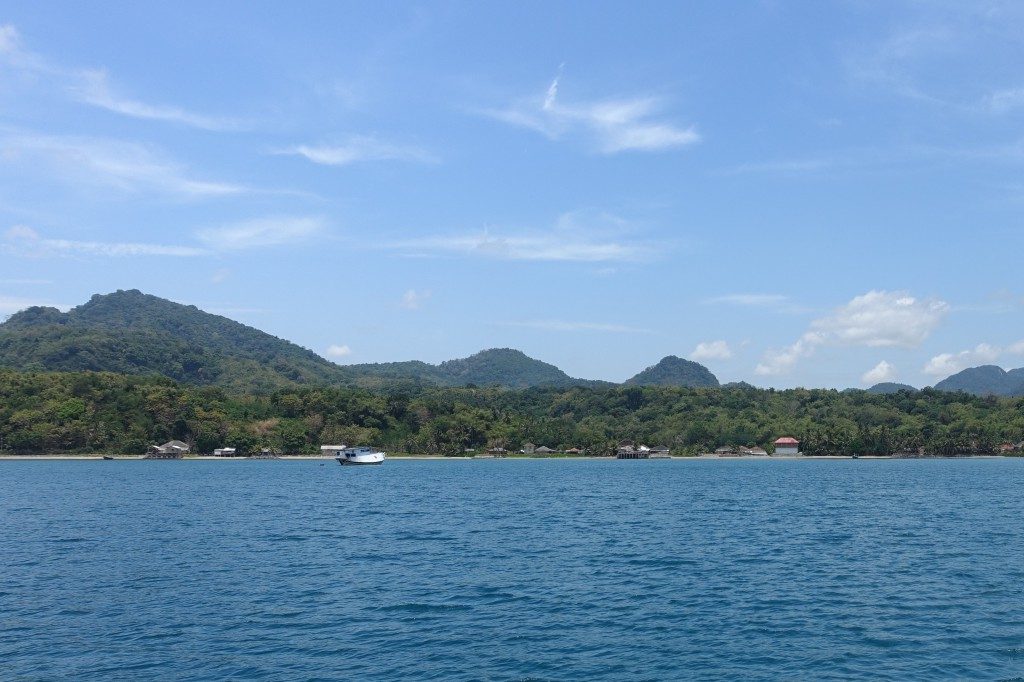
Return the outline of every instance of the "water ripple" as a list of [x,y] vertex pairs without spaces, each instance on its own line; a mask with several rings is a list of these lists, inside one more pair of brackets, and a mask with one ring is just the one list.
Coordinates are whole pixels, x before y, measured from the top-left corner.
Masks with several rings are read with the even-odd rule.
[[445,462],[390,462],[374,469],[319,467],[310,462],[190,462],[178,467],[136,462],[1,462],[0,511],[4,579],[0,589],[0,654],[5,678],[24,680],[393,679],[450,680],[883,679],[1021,679],[1024,674],[1024,498],[1024,462],[1011,460],[776,462],[615,462],[494,460],[463,466]]

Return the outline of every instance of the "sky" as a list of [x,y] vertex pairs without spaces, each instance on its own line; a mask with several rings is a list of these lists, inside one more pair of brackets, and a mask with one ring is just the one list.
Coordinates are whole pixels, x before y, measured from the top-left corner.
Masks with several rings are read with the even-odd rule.
[[345,2],[0,3],[0,317],[34,304],[72,308],[95,294],[134,288],[230,317],[316,351],[339,364],[418,359],[434,363],[494,347],[513,347],[582,378],[622,381],[670,353],[702,362],[724,381],[776,387],[865,387],[883,380],[927,386],[963,368],[981,364],[1024,366],[1024,280],[1021,276],[1024,197],[1024,4],[1017,2],[724,1],[712,3],[508,2],[349,3]]

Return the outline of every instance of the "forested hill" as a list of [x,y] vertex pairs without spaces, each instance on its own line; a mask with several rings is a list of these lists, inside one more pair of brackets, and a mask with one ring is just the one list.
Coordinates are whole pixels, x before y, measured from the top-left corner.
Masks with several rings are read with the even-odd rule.
[[698,363],[673,356],[667,356],[655,365],[647,368],[624,383],[631,385],[651,386],[706,387],[719,387],[719,381],[707,368]]
[[467,358],[450,360],[434,365],[418,361],[348,365],[343,368],[352,375],[359,386],[374,388],[397,382],[444,386],[493,385],[516,389],[542,386],[561,387],[591,385],[598,383],[572,378],[553,365],[531,358],[518,350],[503,348],[481,351]]
[[866,390],[866,392],[876,394],[886,394],[897,393],[901,391],[907,391],[912,393],[918,390],[914,387],[903,383],[887,382],[880,383],[876,383]]
[[297,345],[229,319],[133,290],[93,296],[88,302],[63,314],[55,308],[33,307],[15,314],[0,326],[0,366],[25,371],[104,371],[135,375],[161,375],[187,384],[214,385],[249,391],[271,390],[287,385],[347,382],[351,377],[342,368]]
[[1024,396],[1024,368],[1005,371],[1001,367],[990,365],[985,365],[977,367],[966,369],[939,382],[934,387],[939,390],[950,391],[962,391],[976,395],[1017,396]]
[[575,379],[553,365],[531,358],[520,351],[506,348],[485,350],[471,356],[434,365],[417,361],[339,366],[300,346],[229,319],[134,290],[94,296],[86,303],[63,313],[55,308],[33,307],[15,314],[0,326],[0,366],[21,371],[102,371],[133,375],[160,375],[189,385],[213,385],[244,392],[267,392],[280,388],[305,385],[325,385],[376,388],[398,384],[436,386],[495,385],[507,388],[590,386],[610,385],[606,382]]

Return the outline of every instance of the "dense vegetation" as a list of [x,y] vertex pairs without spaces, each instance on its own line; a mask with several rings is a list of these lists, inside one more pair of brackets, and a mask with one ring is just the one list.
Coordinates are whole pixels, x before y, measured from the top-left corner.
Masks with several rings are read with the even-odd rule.
[[55,308],[33,307],[15,314],[0,326],[0,366],[23,370],[76,371],[107,371],[125,374],[158,374],[181,382],[198,385],[218,385],[235,390],[267,391],[286,385],[347,380],[348,376],[338,367],[310,351],[266,333],[216,315],[132,290],[93,296],[90,301],[63,314]]
[[531,358],[516,349],[488,349],[470,357],[433,365],[417,361],[339,366],[302,347],[240,323],[131,289],[95,297],[64,314],[55,308],[33,307],[15,314],[0,326],[0,367],[26,371],[105,371],[136,375],[159,375],[187,384],[258,393],[302,385],[326,385],[377,388],[398,380],[415,384],[444,386],[491,385],[510,387],[597,385],[604,383],[571,378],[557,367]]
[[875,395],[862,391],[802,390],[773,391],[749,388],[607,387],[534,388],[525,390],[397,385],[375,392],[357,388],[287,388],[265,394],[233,393],[218,387],[185,386],[166,379],[104,373],[20,373],[0,370],[0,444],[8,451],[23,453],[62,452],[142,453],[147,445],[175,438],[191,443],[195,452],[206,453],[219,446],[235,446],[243,453],[270,446],[284,453],[310,453],[327,443],[374,444],[396,451],[458,455],[466,449],[501,446],[515,451],[528,441],[558,449],[579,447],[589,454],[608,454],[620,439],[668,445],[678,454],[695,454],[722,445],[769,445],[779,435],[796,435],[807,454],[890,454],[902,448],[922,447],[931,454],[992,453],[1003,440],[1018,441],[1024,438],[1024,399],[983,398],[931,390]]
[[988,365],[966,369],[937,383],[935,388],[940,390],[953,391],[963,391],[979,395],[1016,396],[1024,396],[1024,368],[1006,371],[997,366]]
[[707,368],[698,363],[671,355],[662,359],[659,363],[644,370],[625,382],[627,385],[656,386],[705,387],[719,387],[719,381]]
[[873,385],[865,391],[875,394],[882,394],[897,393],[901,391],[906,391],[913,392],[917,390],[915,387],[902,383],[886,382],[882,382]]

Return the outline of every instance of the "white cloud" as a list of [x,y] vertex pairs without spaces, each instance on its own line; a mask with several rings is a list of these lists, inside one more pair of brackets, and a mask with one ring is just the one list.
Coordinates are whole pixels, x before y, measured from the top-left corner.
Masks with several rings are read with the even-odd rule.
[[565,104],[559,100],[560,74],[552,80],[542,97],[525,98],[505,109],[483,112],[491,117],[509,124],[534,130],[554,140],[569,136],[584,136],[602,153],[611,154],[626,151],[658,151],[690,145],[699,141],[700,137],[693,127],[684,128],[655,118],[660,108],[659,99],[648,97],[603,100]]
[[1022,340],[1017,342],[1010,345],[1006,350],[1008,353],[1018,355],[1024,355],[1024,340]]
[[231,270],[227,268],[222,268],[217,270],[212,274],[210,279],[211,283],[216,284],[222,283],[228,279],[231,273]]
[[731,358],[733,354],[727,342],[723,340],[704,342],[699,343],[690,355],[690,359],[695,360],[711,360],[720,359],[722,360]]
[[326,355],[331,358],[340,359],[351,355],[352,351],[348,345],[330,345],[326,351]]
[[208,250],[195,247],[131,242],[104,242],[43,238],[32,228],[22,225],[16,225],[6,230],[3,251],[19,255],[39,257],[58,255],[88,255],[114,257],[153,256],[186,257],[209,255]]
[[434,163],[438,160],[428,152],[417,147],[395,145],[381,141],[371,136],[353,136],[344,143],[336,145],[299,145],[278,151],[281,154],[301,156],[314,163],[333,166],[342,166],[364,161],[384,161],[393,160],[426,163]]
[[284,216],[250,220],[218,227],[199,230],[196,235],[199,240],[211,248],[222,251],[239,250],[301,242],[322,231],[325,226],[324,219],[317,217],[295,217]]
[[148,104],[116,94],[111,87],[108,76],[104,70],[69,68],[55,63],[24,48],[16,26],[0,24],[0,59],[9,66],[23,73],[40,76],[38,82],[60,89],[77,101],[122,115],[142,119],[170,122],[207,130],[228,130],[243,128],[242,123],[236,120],[197,114],[176,106]]
[[409,289],[404,293],[400,304],[404,308],[411,310],[419,309],[425,301],[431,297],[431,292],[426,290],[422,291],[417,291],[413,289]]
[[945,377],[970,367],[982,364],[990,364],[995,362],[1003,352],[1001,348],[985,343],[980,343],[973,349],[962,351],[958,353],[942,353],[931,358],[923,369],[924,373],[938,377]]
[[896,371],[895,366],[884,360],[878,363],[875,367],[868,371],[861,377],[861,381],[865,384],[871,385],[883,382],[891,382],[896,376]]
[[762,360],[755,368],[755,373],[762,376],[767,376],[783,374],[790,370],[801,359],[813,355],[817,347],[824,342],[823,336],[816,332],[807,332],[797,342],[780,350],[770,350],[765,353]]
[[590,262],[641,261],[655,257],[665,246],[634,240],[629,234],[631,230],[624,220],[602,213],[574,212],[561,215],[553,227],[546,230],[499,231],[489,228],[473,233],[432,236],[386,244],[385,248],[402,251],[410,255],[424,255],[445,253],[504,260],[564,261]]
[[1024,88],[1013,88],[996,91],[992,93],[985,98],[983,102],[983,108],[997,114],[1001,114],[1006,113],[1024,106]]
[[936,300],[919,300],[904,292],[871,291],[853,299],[830,316],[812,322],[812,329],[820,332],[827,337],[844,344],[874,347],[897,347],[914,348],[925,340],[945,316],[949,308],[947,302]]
[[241,122],[233,119],[214,117],[193,113],[179,107],[166,105],[153,105],[116,95],[111,89],[106,72],[99,70],[85,70],[78,73],[78,79],[67,88],[72,95],[81,102],[129,117],[170,122],[205,130],[218,131],[239,129],[245,126]]
[[760,307],[769,307],[785,303],[789,300],[787,296],[778,294],[758,293],[742,293],[717,296],[704,300],[704,304],[725,304],[741,306]]
[[149,191],[191,198],[213,197],[240,194],[250,190],[235,184],[211,181],[193,178],[182,165],[161,157],[150,149],[138,144],[99,138],[50,136],[29,134],[8,134],[0,138],[0,152],[7,164],[18,164],[31,169],[33,165],[40,165],[62,177],[74,186],[99,185],[128,192]]
[[775,375],[787,372],[801,359],[811,356],[822,344],[913,348],[921,344],[944,318],[950,308],[946,302],[934,299],[924,300],[917,299],[904,292],[873,291],[855,298],[826,317],[812,321],[809,330],[795,343],[785,348],[767,351],[755,370],[758,375]]
[[528,328],[548,331],[571,332],[594,332],[627,333],[653,333],[650,329],[640,328],[616,324],[582,322],[548,319],[550,320],[535,320],[501,323],[505,326]]

